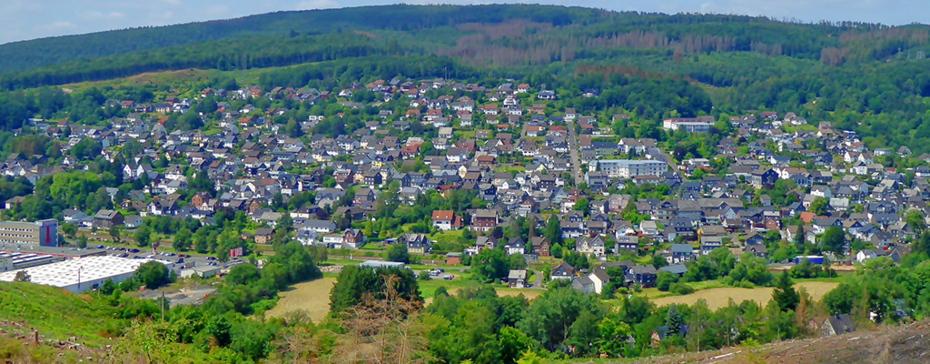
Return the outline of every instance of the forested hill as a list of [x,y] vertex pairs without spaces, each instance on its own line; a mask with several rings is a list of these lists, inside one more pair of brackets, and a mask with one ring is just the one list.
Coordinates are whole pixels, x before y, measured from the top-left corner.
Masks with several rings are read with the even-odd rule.
[[[453,55],[467,60],[504,66],[529,64],[536,65],[594,56],[599,48],[670,49],[681,54],[719,52],[752,52],[765,55],[820,60],[835,65],[854,59],[880,60],[925,44],[928,38],[926,26],[889,27],[876,24],[856,23],[799,24],[774,21],[763,17],[682,14],[676,15],[613,12],[587,8],[531,5],[432,6],[392,5],[339,9],[281,12],[250,16],[236,19],[167,26],[117,30],[90,34],[49,38],[0,45],[0,74],[56,65],[82,63],[103,58],[120,61],[117,67],[134,68],[140,52],[167,49],[186,52],[217,51],[211,48],[227,45],[217,41],[259,37],[253,49],[236,49],[236,55],[256,53],[266,49],[257,49],[303,35],[313,42],[315,36],[352,32],[366,34],[396,53],[402,50]],[[160,62],[159,68],[188,67],[183,55],[174,54],[173,59]],[[237,62],[234,66],[248,68],[253,64]],[[57,77],[56,81],[67,82],[73,79]],[[138,55],[126,58],[112,57],[127,54]],[[41,84],[56,84],[52,79]],[[223,53],[224,58],[235,55]]]
[[88,34],[46,38],[0,45],[0,73],[30,69],[54,64],[96,59],[109,56],[210,41],[259,35],[282,36],[293,36],[297,34],[310,34],[337,33],[346,30],[387,30],[406,31],[477,22],[498,23],[513,19],[523,19],[560,26],[578,23],[584,24],[597,21],[605,13],[594,9],[520,5],[495,5],[466,7],[456,6],[427,6],[393,5],[337,9],[278,12],[233,19],[157,27],[148,27],[108,31]]

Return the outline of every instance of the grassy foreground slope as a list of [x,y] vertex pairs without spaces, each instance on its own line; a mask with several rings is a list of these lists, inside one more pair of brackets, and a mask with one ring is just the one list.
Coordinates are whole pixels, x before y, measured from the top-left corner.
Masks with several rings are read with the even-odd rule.
[[69,340],[73,337],[85,345],[98,347],[108,345],[112,337],[118,336],[125,321],[115,316],[117,312],[103,300],[96,300],[86,295],[72,293],[52,287],[16,282],[0,282],[0,329],[13,336],[25,334],[31,335],[38,330],[40,337],[61,340]]

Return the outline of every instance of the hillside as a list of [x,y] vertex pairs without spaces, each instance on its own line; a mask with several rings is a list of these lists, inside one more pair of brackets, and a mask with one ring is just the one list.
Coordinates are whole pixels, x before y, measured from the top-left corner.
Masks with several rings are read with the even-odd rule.
[[591,9],[512,5],[503,6],[495,5],[476,7],[444,6],[429,7],[404,5],[322,10],[280,12],[250,16],[234,19],[167,26],[116,30],[80,35],[46,38],[0,45],[0,73],[16,71],[81,60],[90,60],[110,56],[203,42],[260,35],[281,36],[312,35],[341,32],[343,28],[371,30],[388,30],[407,31],[474,22],[498,23],[511,19],[528,19],[533,21],[564,25],[580,22],[594,21],[601,12]]
[[926,348],[930,343],[930,322],[922,321],[903,326],[878,328],[859,331],[843,335],[801,340],[784,341],[753,347],[742,346],[713,351],[660,356],[640,359],[632,362],[640,364],[689,363],[772,363],[785,364],[820,363],[926,363]]
[[57,288],[32,284],[12,282],[0,282],[0,333],[16,336],[21,335],[31,336],[35,330],[43,337],[58,340],[74,340],[85,345],[100,348],[110,343],[110,338],[119,335],[124,323],[115,316],[116,310],[106,305],[104,300],[96,300],[84,295],[73,294]]
[[[741,53],[763,56],[750,61],[759,68],[752,79],[770,78],[772,58],[792,59],[792,65],[808,69],[820,64],[835,66],[883,61],[896,56],[901,48],[913,53],[927,47],[927,26],[890,27],[863,23],[803,24],[774,21],[763,17],[682,14],[676,15],[618,12],[572,7],[529,5],[437,6],[392,5],[386,6],[272,13],[228,20],[159,27],[130,29],[43,39],[0,45],[0,87],[14,89],[123,77],[145,72],[191,68],[241,69],[258,68],[377,55],[446,55],[476,66],[543,68],[555,63],[620,61],[624,64],[683,74],[714,86],[732,86],[744,81],[746,74],[733,75],[731,70],[709,72],[684,66],[690,56]],[[781,68],[787,60],[775,60]]]

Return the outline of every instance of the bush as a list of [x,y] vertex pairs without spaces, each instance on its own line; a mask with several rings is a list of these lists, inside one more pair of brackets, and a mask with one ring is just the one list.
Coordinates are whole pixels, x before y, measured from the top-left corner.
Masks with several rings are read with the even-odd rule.
[[694,288],[685,283],[677,282],[670,285],[669,290],[672,293],[678,295],[685,295],[693,293],[695,291]]
[[744,280],[739,283],[739,287],[742,288],[756,288],[756,285],[751,282],[747,280]]

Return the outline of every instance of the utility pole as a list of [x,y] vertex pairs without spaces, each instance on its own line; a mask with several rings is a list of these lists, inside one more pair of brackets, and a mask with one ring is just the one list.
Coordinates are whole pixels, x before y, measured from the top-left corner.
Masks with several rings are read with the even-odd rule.
[[77,271],[78,285],[77,289],[79,293],[81,290],[81,273],[83,266],[80,266]]
[[165,294],[163,290],[161,293],[161,303],[160,301],[161,311],[162,320],[164,323],[165,319]]

